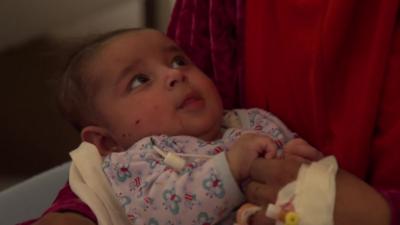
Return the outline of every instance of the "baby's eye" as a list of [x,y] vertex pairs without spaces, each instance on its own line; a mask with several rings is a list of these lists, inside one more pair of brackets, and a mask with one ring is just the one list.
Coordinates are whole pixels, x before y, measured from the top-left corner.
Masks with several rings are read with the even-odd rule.
[[173,59],[171,64],[172,68],[176,69],[177,68],[187,65],[188,63],[186,58],[182,56],[175,56]]
[[150,79],[148,75],[142,74],[138,74],[134,76],[132,80],[130,85],[130,89],[133,90],[150,81]]

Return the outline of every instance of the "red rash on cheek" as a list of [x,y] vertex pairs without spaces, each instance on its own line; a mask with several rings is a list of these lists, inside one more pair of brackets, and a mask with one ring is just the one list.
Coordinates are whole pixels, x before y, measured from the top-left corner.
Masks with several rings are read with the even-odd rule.
[[130,134],[124,134],[126,133],[122,134],[122,138],[127,138],[131,136]]

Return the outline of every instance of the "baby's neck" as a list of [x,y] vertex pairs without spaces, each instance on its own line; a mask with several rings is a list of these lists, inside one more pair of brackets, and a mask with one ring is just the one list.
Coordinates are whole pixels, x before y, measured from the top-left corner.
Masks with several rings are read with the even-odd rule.
[[222,138],[223,134],[223,131],[219,129],[218,132],[208,133],[204,135],[199,137],[199,138],[204,140],[205,141],[212,142],[210,141],[215,141]]

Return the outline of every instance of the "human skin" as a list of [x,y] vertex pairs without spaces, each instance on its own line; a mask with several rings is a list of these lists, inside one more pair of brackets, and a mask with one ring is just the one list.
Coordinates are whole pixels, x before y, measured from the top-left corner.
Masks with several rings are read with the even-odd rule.
[[[270,159],[275,157],[276,147],[269,139],[262,135],[256,134],[246,134],[237,140],[230,152],[236,152],[235,154],[227,155],[232,172],[236,180],[242,180],[243,178],[249,176],[245,173],[255,173],[254,171],[257,167],[242,162],[252,161],[257,157],[254,153],[263,152],[265,147],[269,149],[269,151],[264,158]],[[289,169],[282,168],[284,171],[293,172],[292,169],[297,168],[300,163],[305,163],[316,160],[322,157],[322,154],[309,145],[302,139],[297,138],[292,140],[284,146],[286,147],[284,157],[294,161],[286,165]],[[33,225],[52,225],[56,224],[65,225],[94,225],[95,223],[79,214],[66,212],[68,213],[50,213],[46,215]],[[283,184],[288,180],[295,179],[295,175],[286,178],[284,173],[278,181],[280,185],[264,185],[257,182],[253,182],[249,185],[246,194],[251,197],[250,201],[264,205],[266,201],[265,197],[268,197],[265,193],[272,194],[271,188],[275,188]],[[265,220],[264,215],[256,215],[256,224],[271,224],[272,221]],[[250,148],[254,149],[243,156],[241,148]],[[272,178],[264,177],[260,174],[255,174],[262,177],[265,182]],[[255,192],[251,194],[247,193],[250,190]],[[231,166],[231,165],[237,164],[240,166]],[[262,165],[258,165],[258,167],[262,167]],[[262,161],[268,163],[270,162]],[[265,175],[270,175],[266,173]]]
[[[208,141],[214,141],[222,136],[220,125],[222,120],[223,112],[221,99],[213,82],[191,62],[181,49],[171,40],[159,31],[148,29],[137,31],[129,31],[113,37],[105,42],[85,67],[85,77],[95,88],[95,93],[93,99],[97,120],[97,124],[90,125],[84,128],[81,133],[82,140],[94,144],[103,156],[116,151],[123,151],[139,140],[147,136],[163,134],[171,136],[178,135],[189,135]],[[275,156],[276,146],[269,136],[258,134],[248,134],[241,137],[234,143],[226,154],[232,174],[238,183],[248,177],[250,165],[260,155],[271,158]]]
[[[89,79],[98,89],[94,99],[97,115],[98,123],[85,127],[81,133],[82,140],[95,144],[100,153],[104,155],[114,151],[123,151],[137,141],[144,137],[155,134],[178,135],[192,135],[207,141],[215,140],[220,137],[220,125],[222,117],[222,103],[215,86],[208,77],[197,68],[174,43],[158,31],[150,30],[135,32],[127,32],[111,39],[104,44],[99,52],[89,63],[86,70]],[[241,137],[235,142],[227,153],[227,158],[233,177],[239,182],[248,177],[251,163],[263,152],[266,158],[274,158],[276,151],[276,146],[268,136],[257,134],[248,134]],[[63,223],[70,221],[76,224],[93,224],[90,220],[79,220],[79,215],[71,213],[51,213],[43,218],[39,224],[46,224],[65,219]],[[301,161],[317,160],[321,155],[315,148],[299,148],[287,152],[286,156]],[[298,143],[302,145],[309,145],[303,140],[297,139],[289,143]]]
[[[388,225],[390,221],[389,209],[386,203],[380,195],[366,184],[343,170],[339,170],[336,181],[337,183],[337,189],[334,215],[335,225],[352,225],[356,224],[371,225]],[[275,172],[273,174],[263,175],[259,181],[254,181],[249,184],[246,192],[246,196],[249,201],[256,204],[264,205],[275,200],[277,191],[279,190],[280,185],[273,185],[262,183],[272,177],[279,176],[278,182],[282,185],[288,181],[292,181],[293,176],[287,174],[296,174],[299,166],[295,161],[287,160],[270,160],[270,163],[261,162],[268,159],[257,159],[252,169],[252,177],[260,176],[259,171],[267,171],[274,168],[279,168],[278,172],[285,168],[281,173]],[[33,225],[96,225],[92,221],[78,214],[70,213],[49,213]],[[276,222],[266,218],[264,212],[260,212],[253,216],[250,224],[261,225],[271,225]]]
[[44,216],[39,220],[36,222],[32,224],[34,225],[96,225],[96,224],[87,218],[79,214],[70,212],[62,212],[58,213],[54,212],[55,213],[49,213]]
[[[380,194],[363,181],[349,173],[343,170],[339,169],[336,178],[336,198],[334,212],[334,219],[335,225],[352,225],[356,224],[371,225],[386,225],[390,224],[390,210],[388,204]],[[289,159],[278,160],[274,159],[256,159],[253,163],[251,168],[250,175],[252,182],[249,183],[245,190],[246,199],[252,203],[264,206],[275,202],[278,191],[285,185],[295,179],[299,170],[301,163],[295,160]],[[276,224],[273,220],[266,218],[264,212],[260,212],[252,217],[251,224],[262,225]],[[288,151],[294,151],[300,145],[290,145]],[[304,145],[300,148],[306,148]]]
[[[97,124],[90,125],[84,128],[81,133],[82,140],[95,144],[102,155],[117,151],[123,151],[139,140],[147,136],[163,134],[171,136],[178,135],[189,135],[208,141],[212,141],[221,137],[220,125],[222,120],[223,111],[221,99],[213,82],[189,60],[182,50],[172,41],[159,31],[148,29],[137,31],[129,31],[116,36],[106,41],[85,67],[86,77],[95,88],[95,93],[93,99],[97,120]],[[249,134],[241,137],[232,145],[232,149],[227,154],[227,160],[234,178],[239,182],[248,177],[249,166],[253,160],[263,153],[268,157],[273,157],[277,147],[269,136],[257,134]]]
[[200,138],[207,141],[211,141],[220,137],[220,127],[223,113],[222,102],[214,84],[206,75],[195,66],[175,43],[159,31],[148,29],[138,31],[130,31],[118,35],[106,41],[96,55],[87,63],[85,76],[95,88],[95,93],[93,99],[97,119],[97,123],[84,128],[81,133],[82,140],[95,144],[101,153],[105,155],[114,151],[123,151],[142,138],[152,135],[164,134],[169,136],[180,135],[188,135]]

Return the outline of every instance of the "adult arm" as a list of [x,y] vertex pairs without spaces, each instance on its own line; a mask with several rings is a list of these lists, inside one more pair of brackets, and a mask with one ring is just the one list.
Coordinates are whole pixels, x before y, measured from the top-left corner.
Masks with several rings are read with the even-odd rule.
[[[390,212],[388,204],[382,196],[377,191],[361,180],[343,170],[339,170],[337,174],[336,183],[336,199],[334,213],[334,217],[335,225],[349,225],[353,224],[376,225],[386,225],[390,223]],[[269,203],[275,203],[277,192],[287,183],[295,179],[299,168],[300,164],[294,161],[288,160],[273,160],[259,159],[255,161],[251,171],[251,175],[254,181],[249,184],[246,189],[246,196],[249,201],[256,204],[265,206]],[[263,213],[258,213],[253,219],[253,224],[275,224],[265,217]]]
[[34,223],[31,225],[53,225],[57,224],[58,225],[95,225],[96,223],[80,214],[71,212],[63,212],[65,213],[57,212],[53,212],[45,215]]
[[52,204],[43,214],[40,218],[24,222],[18,225],[29,225],[33,224],[36,225],[57,224],[64,225],[62,224],[85,225],[93,225],[98,223],[94,214],[89,207],[76,196],[72,191],[68,183],[60,190],[58,195]]

